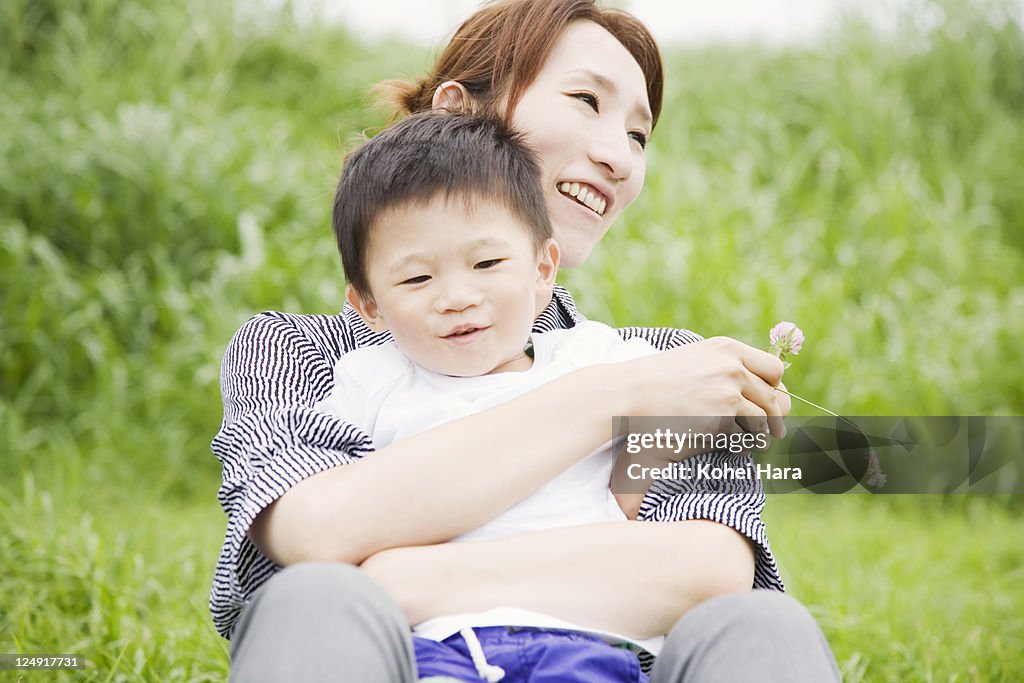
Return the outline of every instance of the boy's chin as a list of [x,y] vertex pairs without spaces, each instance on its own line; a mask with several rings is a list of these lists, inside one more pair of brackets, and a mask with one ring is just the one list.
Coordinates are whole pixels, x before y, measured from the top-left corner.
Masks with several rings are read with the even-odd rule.
[[489,367],[485,368],[476,368],[461,366],[463,367],[452,367],[441,369],[436,369],[433,371],[443,375],[458,378],[478,377],[492,373],[493,368]]
[[435,373],[451,377],[460,378],[464,378],[479,377],[485,375],[491,374],[503,364],[499,361],[482,361],[478,360],[473,363],[464,362],[458,363],[438,363],[433,367],[422,364]]

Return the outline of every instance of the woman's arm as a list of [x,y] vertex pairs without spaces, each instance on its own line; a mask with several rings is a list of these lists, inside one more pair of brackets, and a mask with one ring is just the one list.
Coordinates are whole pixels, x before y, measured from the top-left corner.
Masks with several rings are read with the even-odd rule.
[[717,523],[703,520],[682,522],[616,522],[580,527],[563,528],[480,542],[453,543],[387,550],[370,557],[361,567],[393,595],[405,611],[411,625],[439,615],[482,611],[503,605],[542,612],[574,623],[642,639],[667,633],[676,620],[695,605],[715,595],[750,590],[753,578],[754,558],[749,542],[735,530]]
[[612,415],[644,414],[781,416],[780,394],[771,389],[782,376],[782,363],[775,357],[730,339],[716,338],[623,363],[594,366],[571,373],[508,403],[439,427],[383,449],[346,466],[329,469],[296,484],[257,516],[248,534],[264,554],[280,564],[319,560],[358,563],[384,549],[440,543],[492,519],[609,439]]

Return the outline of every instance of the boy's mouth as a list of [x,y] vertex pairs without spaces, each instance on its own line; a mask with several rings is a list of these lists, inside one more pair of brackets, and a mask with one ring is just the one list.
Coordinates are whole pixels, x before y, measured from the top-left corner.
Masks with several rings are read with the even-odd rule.
[[572,198],[577,202],[585,206],[598,215],[603,216],[607,207],[608,202],[602,193],[592,186],[585,183],[573,182],[562,182],[557,185],[559,191],[564,195]]
[[442,337],[445,339],[454,340],[467,338],[476,333],[488,328],[469,324],[464,324],[456,327],[450,332]]

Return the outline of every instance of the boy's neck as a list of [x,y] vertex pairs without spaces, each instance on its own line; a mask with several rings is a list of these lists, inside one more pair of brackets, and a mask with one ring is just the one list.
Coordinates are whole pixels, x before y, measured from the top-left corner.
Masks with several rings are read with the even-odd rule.
[[485,375],[491,375],[509,372],[523,372],[530,369],[534,362],[534,349],[532,339],[528,341],[522,352],[515,358],[504,362],[487,373]]

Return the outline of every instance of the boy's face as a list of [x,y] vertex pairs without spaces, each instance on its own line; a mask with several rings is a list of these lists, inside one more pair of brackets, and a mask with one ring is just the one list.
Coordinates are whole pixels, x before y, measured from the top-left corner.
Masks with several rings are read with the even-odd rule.
[[416,363],[434,372],[454,376],[474,376],[529,368],[531,363],[523,351],[536,316],[549,299],[558,264],[558,245],[551,239],[539,253],[527,227],[501,205],[474,200],[469,208],[459,199],[448,202],[440,196],[423,205],[409,204],[385,212],[376,220],[367,256],[367,276],[373,300],[364,299],[349,286],[346,296],[370,327],[378,331],[389,329],[401,350]]

